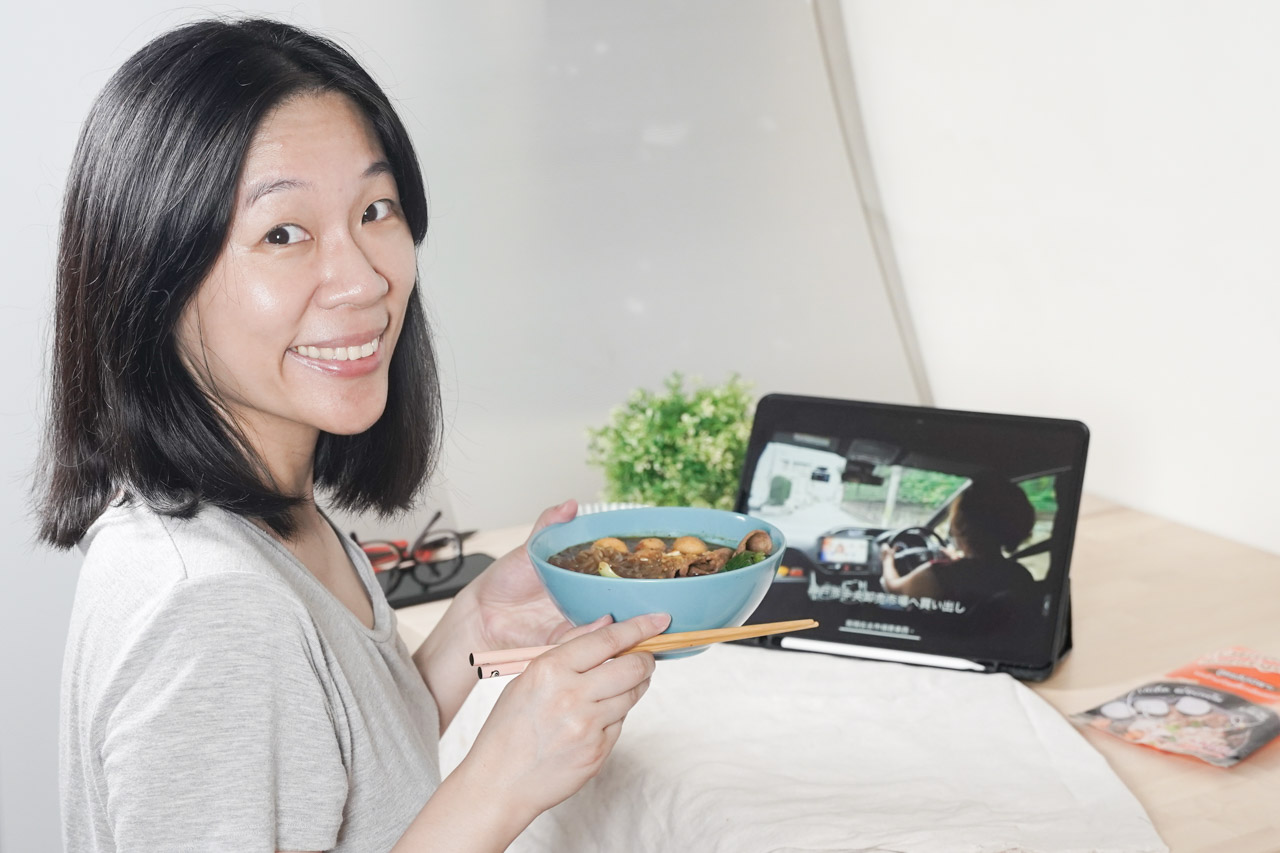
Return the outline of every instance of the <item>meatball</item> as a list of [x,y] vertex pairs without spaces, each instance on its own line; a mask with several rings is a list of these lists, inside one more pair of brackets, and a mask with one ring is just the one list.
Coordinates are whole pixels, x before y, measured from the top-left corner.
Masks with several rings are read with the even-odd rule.
[[693,536],[683,536],[676,539],[672,547],[672,549],[688,556],[695,556],[706,552],[708,548],[707,544],[702,540]]

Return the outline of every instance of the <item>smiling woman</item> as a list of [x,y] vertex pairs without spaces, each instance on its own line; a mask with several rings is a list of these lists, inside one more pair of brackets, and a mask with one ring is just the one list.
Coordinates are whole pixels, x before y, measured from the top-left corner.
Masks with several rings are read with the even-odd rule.
[[[183,515],[203,502],[252,514],[287,535],[302,492],[291,478],[274,482],[249,433],[263,425],[238,395],[280,391],[287,349],[357,334],[342,345],[364,344],[388,330],[406,357],[385,362],[379,382],[371,382],[345,416],[331,410],[317,437],[315,479],[344,509],[392,511],[408,505],[430,467],[438,441],[439,403],[432,348],[420,302],[411,295],[415,274],[414,246],[426,236],[427,210],[421,175],[408,134],[376,83],[341,48],[274,22],[198,23],[154,40],[122,67],[99,96],[81,132],[66,192],[59,255],[52,417],[46,445],[42,537],[61,547],[73,546],[121,489]],[[287,405],[322,405],[318,393],[297,386],[286,393]],[[383,411],[375,386],[389,386],[399,402]],[[395,312],[371,295],[394,284]],[[277,347],[274,369],[258,362],[263,346]],[[209,309],[238,307],[237,317]],[[338,157],[344,170],[329,173]]]
[[[440,417],[433,352],[417,290],[416,247],[426,235],[427,215],[422,179],[408,136],[381,89],[346,52],[331,42],[275,21],[200,22],[161,36],[125,63],[97,99],[81,134],[66,193],[59,256],[52,403],[40,488],[43,539],[85,551],[63,671],[61,785],[66,850],[501,850],[538,814],[578,790],[601,766],[654,669],[651,654],[617,654],[666,628],[665,615],[571,629],[546,596],[523,548],[504,556],[462,591],[418,653],[410,657],[364,551],[339,534],[316,502],[317,489],[342,508],[387,513],[411,506],[433,463]],[[508,689],[465,762],[441,780],[437,741],[476,681],[466,656],[474,650],[562,642]],[[573,517],[570,501],[544,513],[537,528]]]
[[[396,182],[374,129],[348,96],[334,91],[293,97],[264,117],[245,156],[234,217],[224,248],[183,316],[179,339],[184,358],[207,387],[222,389],[225,407],[247,433],[289,442],[316,442],[317,431],[338,436],[358,435],[373,426],[385,410],[389,368],[413,293],[416,273],[415,242],[401,209]],[[272,478],[293,494],[307,494],[311,473],[309,460],[295,458],[288,470],[271,470]]]

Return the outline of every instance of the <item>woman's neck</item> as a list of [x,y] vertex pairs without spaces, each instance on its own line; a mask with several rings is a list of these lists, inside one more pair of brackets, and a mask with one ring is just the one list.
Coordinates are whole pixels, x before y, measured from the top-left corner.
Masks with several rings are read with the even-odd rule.
[[241,418],[242,431],[254,451],[265,465],[273,487],[283,494],[299,498],[309,503],[314,511],[314,461],[319,432],[316,428],[288,421],[272,420],[263,423],[261,418]]
[[964,557],[974,559],[1003,559],[1003,553],[999,546],[994,546],[994,550],[988,547],[983,547],[980,543],[976,544],[971,542],[959,535],[955,535],[952,540]]

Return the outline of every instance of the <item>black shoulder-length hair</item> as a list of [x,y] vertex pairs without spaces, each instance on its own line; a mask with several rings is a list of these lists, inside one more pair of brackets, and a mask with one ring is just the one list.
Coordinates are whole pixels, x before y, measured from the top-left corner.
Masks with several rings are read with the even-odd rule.
[[[266,114],[292,97],[315,92],[341,92],[366,114],[390,164],[415,246],[426,237],[427,205],[421,172],[408,134],[383,91],[351,55],[333,42],[276,20],[217,20],[184,25],[153,40],[128,60],[101,91],[84,124],[70,170],[61,220],[49,417],[37,485],[40,539],[60,548],[72,547],[117,496],[140,501],[165,514],[189,518],[203,502],[262,520],[283,536],[293,535],[300,496],[283,494],[223,406],[189,372],[180,357],[176,331],[184,309],[215,263],[228,234],[241,167],[252,138]],[[440,437],[440,401],[436,361],[416,285],[389,372],[387,408],[371,429],[354,436],[321,434],[315,457],[314,483],[340,508],[388,514],[409,507],[433,466]]]

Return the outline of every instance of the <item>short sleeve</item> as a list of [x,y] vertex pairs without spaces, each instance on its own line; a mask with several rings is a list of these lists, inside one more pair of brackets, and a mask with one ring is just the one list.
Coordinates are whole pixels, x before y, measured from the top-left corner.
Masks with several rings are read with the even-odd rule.
[[103,703],[101,754],[106,809],[119,850],[140,853],[167,851],[227,851],[328,850],[337,844],[349,780],[322,679],[322,649],[304,610],[273,580],[246,573],[227,573],[179,583],[142,627],[120,662]]

